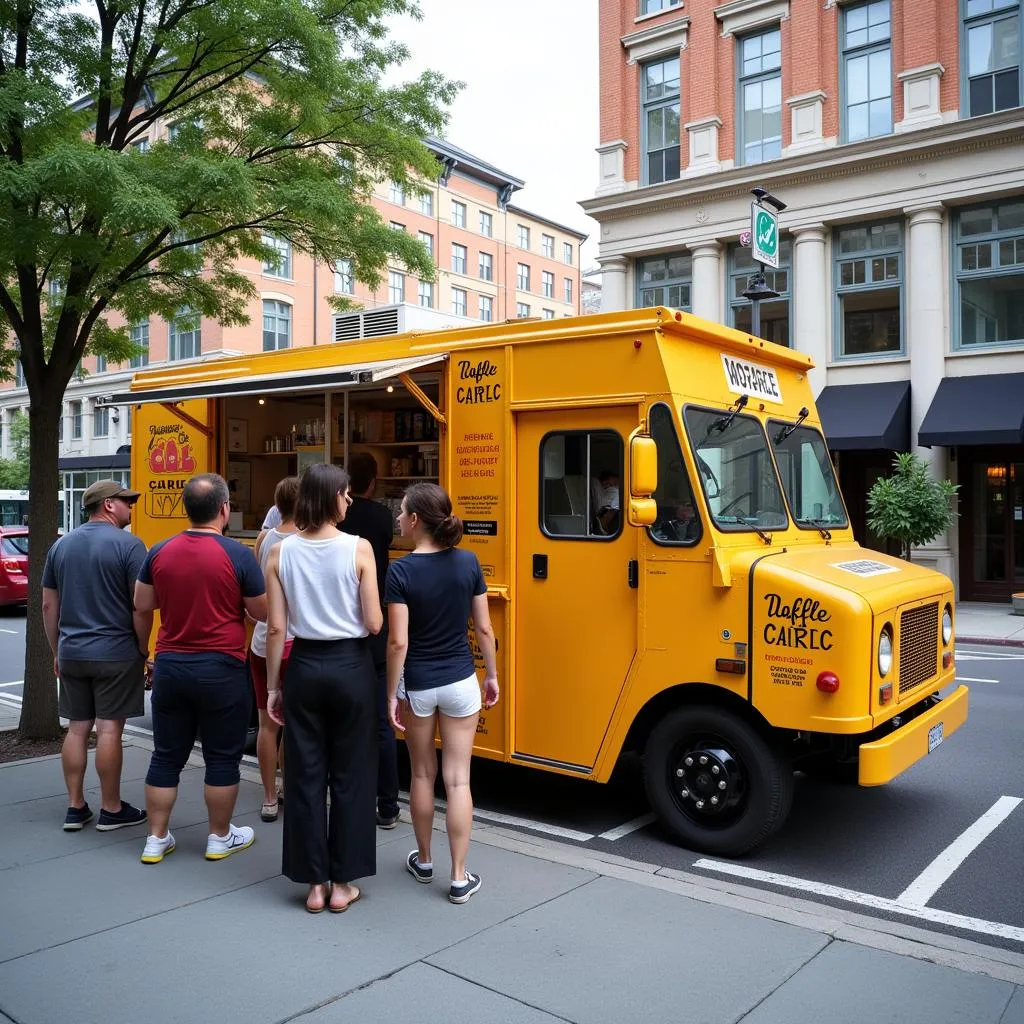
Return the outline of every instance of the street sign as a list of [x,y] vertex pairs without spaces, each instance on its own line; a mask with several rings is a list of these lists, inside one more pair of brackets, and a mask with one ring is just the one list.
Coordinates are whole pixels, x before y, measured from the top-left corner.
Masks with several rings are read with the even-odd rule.
[[776,214],[756,203],[752,203],[751,212],[751,255],[753,260],[775,269],[779,266],[778,218]]

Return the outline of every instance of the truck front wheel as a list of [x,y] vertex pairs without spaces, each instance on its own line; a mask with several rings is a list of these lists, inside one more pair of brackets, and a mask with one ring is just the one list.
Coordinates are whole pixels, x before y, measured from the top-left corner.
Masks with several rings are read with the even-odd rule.
[[793,774],[789,760],[748,722],[724,709],[712,705],[677,708],[657,724],[648,740],[644,757],[647,796],[660,821],[688,848],[721,856],[739,856],[749,852],[772,835],[786,819],[792,802]]

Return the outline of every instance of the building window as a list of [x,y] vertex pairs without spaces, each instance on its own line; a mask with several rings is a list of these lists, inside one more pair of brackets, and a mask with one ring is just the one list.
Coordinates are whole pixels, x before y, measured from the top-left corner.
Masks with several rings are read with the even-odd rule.
[[132,357],[129,364],[131,368],[140,368],[149,364],[149,319],[138,322],[131,327],[129,336],[131,343],[138,349],[138,354]]
[[434,287],[433,282],[425,281],[420,281],[418,285],[418,302],[421,307],[433,308],[434,302]]
[[555,251],[555,237],[547,234],[542,234],[542,256],[553,259]]
[[516,308],[517,312],[516,313],[517,318],[525,318],[530,316],[530,306],[529,304],[518,302]]
[[479,255],[479,276],[481,280],[493,281],[493,256],[488,253],[481,252]]
[[433,216],[434,210],[434,197],[432,192],[427,192],[420,195],[420,213],[427,216]]
[[73,401],[69,403],[69,413],[71,420],[71,434],[72,438],[77,440],[82,438],[82,431],[83,427],[82,422],[82,401]]
[[465,275],[467,271],[467,247],[454,242],[452,245],[451,268],[454,273]]
[[399,272],[389,271],[388,297],[389,303],[396,304],[404,302],[405,280],[405,275]]
[[[62,443],[64,439],[64,410],[62,406],[60,415],[58,419],[58,441]],[[2,447],[2,436],[0,436],[0,447]]]
[[[779,298],[761,301],[759,309],[761,326],[760,337],[786,346],[790,346],[792,242],[790,238],[781,238],[779,244],[779,255],[780,267],[776,270],[765,268],[765,276],[768,287],[779,293]],[[729,251],[729,297],[731,324],[736,329],[750,333],[752,326],[750,301],[742,296],[747,287],[749,278],[761,268],[751,258],[750,249],[734,244]]]
[[764,32],[746,37],[739,41],[739,150],[743,164],[753,164],[781,157],[782,120],[781,81],[781,33],[777,27]]
[[1021,51],[1021,14],[1019,0],[964,0],[964,35],[961,52],[966,54],[965,104],[971,117],[1021,105],[1020,55]]
[[612,430],[596,430],[587,432],[551,432],[541,441],[542,486],[540,496],[542,529],[547,535],[560,539],[607,539],[618,535],[623,527],[622,504],[621,500],[624,469],[624,445],[621,436]]
[[687,311],[691,309],[692,257],[685,253],[675,253],[639,260],[636,265],[636,274],[638,286],[637,308],[666,306]]
[[93,437],[107,437],[109,433],[109,409],[107,406],[95,405],[93,412]]
[[467,209],[466,204],[453,200],[451,204],[451,223],[453,227],[466,228],[466,217]]
[[389,187],[388,198],[391,203],[396,205],[405,206],[405,195],[403,186],[397,182],[391,181]]
[[845,140],[851,141],[887,135],[892,132],[892,89],[890,0],[876,0],[856,6],[845,8],[843,12],[843,78],[844,92],[843,111]]
[[146,154],[149,150],[150,146],[150,142],[149,138],[142,138],[132,144],[132,149],[140,155]]
[[197,358],[201,352],[201,319],[184,306],[170,323],[169,338],[169,359],[173,361]]
[[263,300],[263,351],[273,351],[290,347],[291,337],[291,306],[285,302],[274,300]]
[[542,308],[542,318],[546,320],[550,320],[555,319],[555,311],[552,309]]
[[530,266],[520,263],[517,266],[517,289],[521,291],[530,291]]
[[574,301],[573,296],[573,281],[568,278],[564,278],[564,301],[567,303],[571,303]]
[[572,266],[574,261],[573,250],[573,245],[570,243],[563,243],[563,262],[567,265]]
[[96,358],[96,373],[102,373],[107,371],[107,357],[99,354]]
[[555,278],[554,273],[546,271],[542,271],[542,296],[549,298],[553,298],[554,294],[554,286]]
[[354,290],[354,282],[351,259],[341,259],[336,261],[334,280],[334,287],[335,293],[344,294],[353,294]]
[[641,83],[643,175],[643,184],[651,184],[678,179],[680,174],[680,77],[678,56],[644,65],[641,72]]
[[958,212],[956,219],[956,238],[955,271],[960,346],[967,347],[1024,342],[1024,199],[1012,199],[997,204]]
[[451,310],[454,315],[466,316],[468,307],[466,290],[457,288],[451,289]]
[[489,237],[493,237],[493,219],[491,214],[480,210],[479,217],[479,230],[482,235]]
[[19,357],[15,363],[15,383],[16,387],[26,387],[26,380],[22,363]]
[[864,356],[885,353],[901,353],[902,347],[902,234],[899,221],[848,227],[837,230],[835,246],[835,287],[837,299],[837,324],[838,352],[839,356]]
[[530,246],[530,231],[529,227],[522,225],[517,225],[517,243],[518,247],[525,250],[529,250]]
[[640,15],[653,14],[679,5],[683,0],[641,0],[640,5]]
[[390,229],[396,231],[404,233],[406,229],[404,224],[394,221],[390,221],[389,224]]
[[489,322],[493,321],[493,298],[489,296],[480,295],[479,300],[479,320]]
[[289,240],[265,232],[263,236],[263,244],[273,249],[276,255],[270,257],[263,263],[263,273],[268,276],[286,279],[292,279],[292,248]]
[[430,233],[423,231],[419,231],[418,234],[419,241],[423,244],[432,260],[434,257],[434,236]]

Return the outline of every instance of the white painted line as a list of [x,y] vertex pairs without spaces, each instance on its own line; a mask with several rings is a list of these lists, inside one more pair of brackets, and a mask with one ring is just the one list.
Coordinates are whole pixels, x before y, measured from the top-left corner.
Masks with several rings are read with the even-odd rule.
[[657,820],[655,814],[649,813],[617,827],[600,834],[598,837],[610,841],[616,841],[651,824]]
[[896,900],[900,905],[923,908],[963,862],[984,840],[1022,802],[1021,798],[1004,795],[987,811],[933,860]]
[[17,680],[8,682],[0,683],[0,688],[5,688],[10,687],[19,686],[23,685],[23,680]]
[[17,631],[11,630],[4,628],[0,628],[0,633],[12,635],[22,635]]
[[991,683],[996,684],[1001,681],[997,679],[979,678],[956,676],[955,682],[978,683]]
[[795,890],[811,893],[834,900],[853,903],[879,910],[944,925],[950,927],[1024,943],[1024,928],[965,916],[928,907],[909,907],[892,900],[823,883],[760,870],[743,865],[700,858],[693,867]]

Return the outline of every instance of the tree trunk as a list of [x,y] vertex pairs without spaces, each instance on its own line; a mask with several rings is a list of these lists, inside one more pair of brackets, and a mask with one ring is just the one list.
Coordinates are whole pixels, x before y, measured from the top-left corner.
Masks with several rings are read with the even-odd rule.
[[45,633],[41,606],[43,569],[47,552],[57,538],[57,520],[59,489],[58,454],[58,421],[62,413],[63,387],[56,387],[47,373],[40,398],[33,397],[30,412],[30,468],[29,489],[31,502],[29,519],[30,537],[29,582],[23,698],[18,737],[24,740],[53,739],[60,736],[57,687],[53,669],[53,657]]

